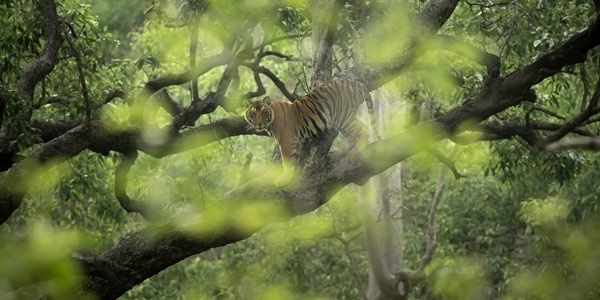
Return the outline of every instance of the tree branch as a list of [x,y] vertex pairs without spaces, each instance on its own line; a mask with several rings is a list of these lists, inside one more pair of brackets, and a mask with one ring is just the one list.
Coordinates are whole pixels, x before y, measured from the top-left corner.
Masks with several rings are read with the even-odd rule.
[[147,95],[151,95],[163,88],[174,85],[178,85],[186,83],[196,78],[214,68],[228,63],[233,59],[233,55],[227,51],[224,51],[223,53],[203,60],[202,63],[196,65],[192,70],[178,74],[165,75],[152,80],[146,83],[144,89]]
[[80,82],[81,90],[84,101],[84,105],[85,115],[84,124],[88,127],[90,126],[91,118],[91,109],[89,95],[84,74],[83,67],[83,62],[80,54],[73,42],[68,34],[65,35],[68,44],[71,50],[73,57],[75,58],[79,81]]
[[25,69],[18,85],[21,92],[33,103],[34,90],[37,83],[53,70],[58,61],[57,58],[58,51],[62,42],[60,31],[58,15],[56,10],[56,6],[53,0],[40,0],[39,7],[43,17],[43,29],[45,40],[46,40],[40,57],[29,64]]
[[545,147],[542,144],[549,144],[557,141],[589,119],[591,117],[596,114],[600,113],[600,106],[597,105],[600,99],[600,78],[596,85],[595,90],[589,102],[587,107],[580,113],[576,116],[569,120],[560,128],[552,134],[545,139],[542,143],[536,146],[539,148]]
[[310,36],[311,34],[312,33],[308,32],[307,33],[293,34],[282,36],[277,37],[267,40],[264,41],[258,45],[256,45],[253,49],[253,50],[257,50],[280,41],[289,39],[302,38]]
[[241,63],[241,65],[250,69],[256,72],[261,73],[267,76],[278,88],[287,99],[291,101],[295,101],[301,97],[293,93],[288,90],[283,82],[270,70],[264,67],[255,64],[245,63]]
[[335,0],[331,1],[325,0],[313,0],[310,5],[312,22],[312,51],[313,55],[312,62],[311,90],[315,89],[325,83],[332,80],[332,47],[336,37],[336,33],[340,12],[347,0]]
[[593,150],[597,151],[600,150],[600,136],[592,136],[588,137],[579,137],[570,139],[565,141],[561,141],[548,144],[543,145],[543,150],[548,151],[553,151],[576,150]]
[[442,49],[448,50],[456,53],[468,59],[476,62],[486,67],[487,71],[487,77],[486,82],[492,79],[497,78],[500,74],[500,58],[497,56],[482,50],[470,44],[445,35],[437,35],[434,39],[434,41],[440,42]]
[[131,153],[127,153],[122,155],[121,162],[117,166],[115,172],[114,189],[115,196],[122,207],[126,211],[130,213],[135,212],[139,213],[143,216],[145,216],[143,209],[137,201],[133,200],[129,197],[127,193],[128,177],[129,172],[131,168],[134,164],[137,158],[137,152],[133,152]]
[[[428,218],[426,234],[427,234],[427,241],[426,250],[419,263],[418,268],[411,272],[398,275],[401,276],[405,276],[413,281],[420,278],[424,278],[424,273],[425,267],[432,261],[437,245],[437,241],[435,227],[435,222],[439,205],[441,201],[446,182],[445,176],[446,172],[446,168],[442,168],[440,171],[437,188],[433,197]],[[450,159],[454,158],[458,151],[458,146],[455,145],[449,156]]]

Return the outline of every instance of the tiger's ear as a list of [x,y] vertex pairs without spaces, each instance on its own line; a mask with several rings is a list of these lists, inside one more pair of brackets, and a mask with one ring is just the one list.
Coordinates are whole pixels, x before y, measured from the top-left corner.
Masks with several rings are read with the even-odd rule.
[[271,98],[268,96],[267,96],[263,99],[263,103],[264,101],[269,107],[271,104]]

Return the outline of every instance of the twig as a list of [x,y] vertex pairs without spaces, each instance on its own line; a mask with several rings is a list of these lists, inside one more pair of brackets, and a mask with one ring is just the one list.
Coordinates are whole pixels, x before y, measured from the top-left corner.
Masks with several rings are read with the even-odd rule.
[[466,0],[462,0],[470,6],[478,6],[481,8],[487,8],[487,9],[495,7],[510,5],[513,3],[509,2],[502,2],[487,4],[480,3],[476,3],[470,2]]
[[327,206],[329,212],[331,216],[332,224],[332,228],[334,232],[334,238],[340,242],[344,248],[344,251],[349,261],[353,277],[361,295],[364,300],[369,300],[363,286],[360,276],[358,272],[358,267],[351,250],[349,247],[349,243],[361,234],[358,234],[349,240],[345,240],[341,235],[338,230],[336,224],[335,215],[330,205]]
[[597,105],[600,99],[600,77],[596,84],[595,89],[586,108],[579,114],[568,121],[560,128],[546,138],[542,143],[537,146],[537,148],[544,148],[544,144],[549,144],[557,141],[573,130],[578,127],[592,116],[600,112],[600,106]]
[[[442,197],[446,182],[445,175],[447,171],[447,168],[442,168],[439,175],[437,188],[433,197],[429,213],[426,232],[427,240],[426,250],[419,263],[418,267],[412,271],[406,270],[399,272],[396,276],[399,280],[418,281],[423,279],[425,267],[430,263],[434,256],[437,245],[437,240],[435,226],[435,222],[439,205],[441,203]],[[449,156],[450,159],[454,158],[458,151],[459,146],[455,145]]]
[[427,147],[427,152],[431,154],[449,169],[453,174],[455,179],[459,179],[466,176],[463,175],[458,172],[455,166],[454,160],[453,162],[451,158],[445,156],[441,153],[435,148],[431,147]]
[[[84,74],[83,67],[83,63],[79,52],[76,48],[70,36],[66,33],[65,37],[75,59],[79,77],[82,93],[84,99],[85,111],[85,117],[84,122],[85,126],[89,128],[91,120],[91,109],[88,91]],[[66,21],[62,23],[68,24]]]
[[302,38],[310,36],[312,34],[309,32],[305,32],[307,33],[294,34],[283,36],[276,37],[269,40],[264,41],[258,45],[253,48],[253,50],[257,50],[271,44],[284,40],[289,39]]
[[283,82],[270,70],[264,67],[255,64],[245,63],[241,63],[240,65],[244,66],[252,70],[263,74],[270,78],[272,82],[276,85],[286,98],[291,101],[295,101],[296,99],[301,98],[297,95],[292,93],[288,90]]

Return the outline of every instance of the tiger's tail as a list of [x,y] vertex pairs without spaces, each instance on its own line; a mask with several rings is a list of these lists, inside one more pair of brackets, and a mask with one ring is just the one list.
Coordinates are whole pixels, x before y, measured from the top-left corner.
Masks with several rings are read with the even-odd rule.
[[374,114],[373,103],[372,99],[368,90],[366,87],[363,87],[364,94],[363,95],[364,101],[367,107],[369,116],[369,120],[376,140],[380,140],[381,139],[378,133],[378,131],[376,119]]

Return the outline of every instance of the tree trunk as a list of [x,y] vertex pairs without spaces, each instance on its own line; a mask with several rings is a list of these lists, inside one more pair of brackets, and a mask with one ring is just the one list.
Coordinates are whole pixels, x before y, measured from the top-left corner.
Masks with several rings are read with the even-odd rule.
[[[392,299],[384,294],[376,279],[376,272],[383,272],[394,275],[403,269],[403,240],[402,195],[402,174],[403,162],[391,168],[372,179],[376,192],[376,200],[371,210],[376,223],[370,225],[374,230],[366,230],[367,234],[375,234],[375,237],[367,239],[377,242],[377,245],[368,245],[367,251],[379,253],[369,253],[369,256],[379,256],[384,270],[379,270],[374,266],[370,264],[367,294],[367,300],[384,299]],[[402,105],[397,98],[380,89],[373,93],[374,108],[377,121],[375,130],[379,136],[384,136],[386,132],[386,126],[385,121],[393,118],[386,113],[402,111]]]
[[312,0],[310,5],[311,9],[312,26],[312,43],[313,51],[312,68],[313,68],[310,87],[313,90],[332,79],[332,55],[333,51],[332,47],[334,43],[336,35],[336,31],[339,18],[339,13],[346,1],[344,0]]

